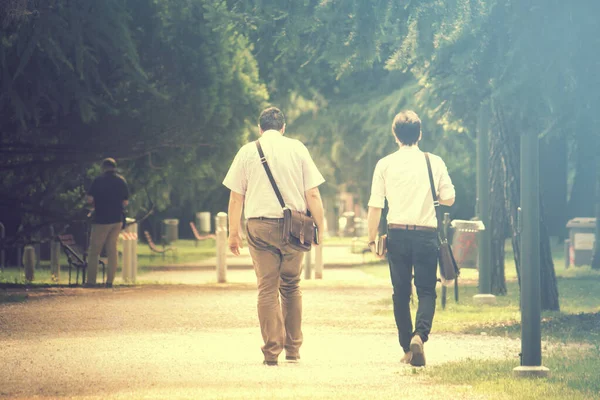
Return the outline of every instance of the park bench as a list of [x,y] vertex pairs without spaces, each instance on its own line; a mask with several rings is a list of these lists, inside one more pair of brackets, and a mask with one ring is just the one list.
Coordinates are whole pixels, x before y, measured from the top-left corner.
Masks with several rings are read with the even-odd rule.
[[163,244],[162,243],[162,248],[158,248],[154,242],[151,235],[148,231],[144,231],[144,234],[148,245],[153,255],[154,253],[158,254],[162,254],[163,258],[167,252],[171,251],[171,253],[174,257],[176,254],[176,250],[174,247],[168,246],[168,247]]
[[371,251],[367,241],[361,239],[357,237],[352,238],[351,247],[351,253],[354,254],[358,254],[358,253],[362,254],[362,258],[363,264],[365,261],[365,254],[369,254]]
[[[82,274],[82,284],[85,282],[86,272],[88,264],[86,257],[79,252],[74,238],[72,234],[59,234],[57,237],[61,247],[67,258],[69,271],[69,285],[71,285],[71,281],[72,269],[75,268],[76,272],[76,278],[75,285],[78,285],[80,270]],[[105,279],[105,263],[99,259],[99,263],[102,267],[102,283]]]
[[190,226],[194,236],[195,240],[195,245],[198,246],[198,243],[203,240],[217,237],[213,234],[211,234],[201,235],[198,231],[193,221],[190,221]]

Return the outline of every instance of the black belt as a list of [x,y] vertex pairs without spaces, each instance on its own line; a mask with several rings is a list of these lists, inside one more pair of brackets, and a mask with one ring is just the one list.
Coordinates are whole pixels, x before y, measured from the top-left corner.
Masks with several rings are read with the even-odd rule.
[[264,217],[251,217],[247,219],[250,220],[264,220],[277,221],[281,221],[284,219],[282,218]]
[[388,229],[396,229],[407,230],[422,231],[433,232],[437,231],[437,229],[433,227],[432,227],[413,225],[397,224],[391,223],[389,224],[388,225]]

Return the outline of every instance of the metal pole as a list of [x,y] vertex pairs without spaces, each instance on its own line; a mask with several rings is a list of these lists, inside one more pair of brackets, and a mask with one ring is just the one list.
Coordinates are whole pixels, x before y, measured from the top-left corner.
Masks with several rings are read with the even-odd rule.
[[25,277],[26,281],[31,282],[34,280],[34,269],[36,261],[35,247],[31,245],[27,245],[24,249],[23,260],[24,269],[25,273]]
[[215,216],[216,236],[216,259],[217,283],[225,283],[226,279],[227,265],[226,261],[227,249],[227,214],[224,212],[220,212]]
[[311,258],[312,254],[312,248],[311,251],[305,252],[304,257],[304,270],[305,274],[304,278],[307,280],[310,280],[312,276]]
[[56,282],[60,282],[60,250],[61,252],[60,242],[54,240],[50,241],[50,255],[51,273],[52,281]]
[[522,331],[521,336],[521,366],[515,369],[515,374],[522,376],[546,376],[549,370],[541,366],[541,291],[540,268],[539,199],[539,143],[537,135],[533,133],[526,133],[521,136],[521,184],[520,191],[522,214],[521,257],[521,286],[520,294]]
[[486,228],[477,234],[478,246],[478,294],[473,299],[476,304],[494,304],[496,299],[492,294],[491,269],[492,265],[491,254],[491,232],[489,229],[489,209],[490,199],[489,176],[489,136],[491,115],[491,111],[489,102],[484,102],[480,108],[478,117],[477,138],[477,216],[482,222]]
[[323,245],[321,244],[314,247],[315,251],[315,279],[322,279],[323,277]]

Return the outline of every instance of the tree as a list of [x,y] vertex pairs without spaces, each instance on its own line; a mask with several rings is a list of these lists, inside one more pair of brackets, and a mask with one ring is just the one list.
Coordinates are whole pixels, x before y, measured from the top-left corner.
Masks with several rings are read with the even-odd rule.
[[231,15],[224,3],[201,0],[135,0],[128,2],[113,0],[98,2],[57,0],[52,2],[30,2],[32,9],[25,17],[13,20],[1,34],[0,63],[3,79],[0,100],[0,168],[7,177],[0,185],[1,206],[6,210],[23,214],[22,223],[31,226],[70,221],[74,218],[87,182],[98,171],[91,165],[107,155],[117,158],[134,191],[133,212],[146,201],[146,190],[160,209],[175,202],[180,207],[194,200],[201,204],[215,197],[205,189],[215,189],[225,163],[214,161],[233,158],[235,143],[240,143],[248,132],[248,118],[254,118],[268,95],[258,76],[258,69],[247,38],[235,29]]

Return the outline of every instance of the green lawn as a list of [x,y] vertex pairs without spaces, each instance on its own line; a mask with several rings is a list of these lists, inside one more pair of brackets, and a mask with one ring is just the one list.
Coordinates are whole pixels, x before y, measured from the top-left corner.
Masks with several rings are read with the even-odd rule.
[[[150,249],[148,245],[142,242],[138,242],[138,273],[142,274],[152,268],[167,265],[186,263],[191,263],[213,257],[215,256],[215,239],[207,239],[199,242],[197,247],[194,240],[179,240],[172,246],[176,249],[175,253],[170,251],[164,255],[153,253]],[[35,272],[33,284],[37,285],[60,284],[68,284],[68,273],[67,260],[64,254],[61,252],[61,268],[60,281],[56,282],[52,280],[50,269],[49,261],[40,261],[40,267]],[[26,284],[25,280],[24,273],[22,268],[11,267],[0,271],[0,284]],[[72,283],[75,283],[75,271],[73,268],[72,275]],[[119,244],[119,251],[121,254],[121,244]],[[116,274],[120,273],[119,267]],[[121,260],[118,261],[120,266]]]
[[[576,399],[600,399],[600,380],[597,374],[600,369],[600,272],[587,267],[573,267],[565,269],[562,251],[558,247],[553,255],[558,287],[561,312],[542,312],[542,339],[553,345],[551,350],[543,350],[543,365],[550,369],[550,377],[543,380],[543,384],[538,380],[519,379],[512,376],[516,360],[496,361],[470,360],[442,365],[415,371],[443,384],[458,385],[453,389],[454,397],[461,398],[460,393],[468,391],[472,395],[474,391],[495,399],[551,400]],[[447,306],[444,310],[438,305],[434,322],[434,332],[450,332],[479,335],[483,333],[498,336],[520,337],[519,289],[516,271],[511,253],[507,252],[506,264],[507,286],[508,293],[504,296],[497,296],[497,304],[493,306],[475,305],[472,299],[477,292],[477,270],[463,268],[459,281],[459,302],[455,304],[452,287],[448,289]],[[360,267],[364,271],[375,276],[390,278],[387,264]],[[386,298],[377,302],[381,307],[378,313],[386,314],[393,318],[391,298]],[[579,343],[585,344],[581,348],[573,347]],[[566,349],[564,344],[572,345]],[[464,342],[468,344],[468,335]]]

